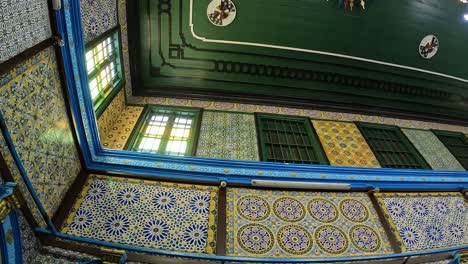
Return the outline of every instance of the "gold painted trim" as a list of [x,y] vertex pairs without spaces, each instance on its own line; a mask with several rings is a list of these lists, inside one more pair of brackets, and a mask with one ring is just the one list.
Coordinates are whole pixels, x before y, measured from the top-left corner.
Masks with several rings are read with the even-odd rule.
[[15,188],[14,192],[10,195],[1,200],[0,201],[0,223],[3,223],[7,216],[13,211],[21,206],[19,200],[17,196],[17,189]]

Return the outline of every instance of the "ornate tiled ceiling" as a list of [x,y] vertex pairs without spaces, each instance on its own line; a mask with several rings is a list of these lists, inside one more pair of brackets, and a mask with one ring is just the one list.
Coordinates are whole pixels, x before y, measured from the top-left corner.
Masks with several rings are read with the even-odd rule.
[[[356,0],[353,10],[339,6],[341,1],[299,1],[287,2],[276,0],[271,1],[219,0],[146,0],[129,2],[128,6],[129,34],[134,94],[150,96],[158,95],[187,96],[261,102],[273,104],[284,103],[305,106],[329,106],[346,111],[363,110],[372,112],[403,113],[409,116],[420,116],[455,122],[468,122],[465,114],[468,109],[468,74],[465,64],[468,57],[468,49],[463,49],[461,44],[468,41],[468,24],[463,21],[463,14],[468,12],[468,6],[458,1],[446,1],[442,0],[397,2],[393,1],[365,1],[365,10]],[[419,52],[421,42],[426,35],[434,35],[437,39],[429,38],[428,47],[432,45],[434,52]]]

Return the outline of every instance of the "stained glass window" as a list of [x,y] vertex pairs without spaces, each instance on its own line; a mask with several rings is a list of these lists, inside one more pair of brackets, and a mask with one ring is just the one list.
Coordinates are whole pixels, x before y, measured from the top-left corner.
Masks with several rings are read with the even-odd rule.
[[181,156],[192,155],[198,127],[198,122],[199,110],[187,110],[151,108],[148,112],[145,119],[139,130],[138,135],[134,136],[136,139],[132,145],[131,149],[141,152],[154,153]]
[[118,87],[122,79],[121,75],[119,49],[118,33],[114,32],[97,41],[97,43],[93,43],[87,48],[85,56],[90,92],[92,100],[96,109],[109,94],[110,94],[113,89]]

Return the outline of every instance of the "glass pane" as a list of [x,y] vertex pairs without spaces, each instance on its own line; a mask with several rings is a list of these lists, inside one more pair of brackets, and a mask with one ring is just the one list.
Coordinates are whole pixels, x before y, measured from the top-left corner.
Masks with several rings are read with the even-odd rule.
[[138,147],[137,151],[141,151],[148,152],[157,153],[159,148],[160,142],[161,144],[161,139],[152,138],[144,137],[141,141]]
[[185,154],[187,147],[187,141],[185,141],[177,140],[173,141],[172,140],[168,142],[166,149],[166,153],[170,155],[175,155],[182,156]]
[[95,65],[93,57],[93,55],[92,51],[88,51],[86,54],[86,59],[87,69],[88,73],[92,72],[93,68],[94,70]]
[[91,95],[92,100],[93,100],[99,95],[99,91],[97,85],[97,81],[98,80],[94,79],[92,80],[91,80],[89,84]]

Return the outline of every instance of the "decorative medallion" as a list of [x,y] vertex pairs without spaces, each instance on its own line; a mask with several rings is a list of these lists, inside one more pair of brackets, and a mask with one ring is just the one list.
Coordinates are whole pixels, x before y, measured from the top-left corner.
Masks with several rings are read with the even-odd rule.
[[381,246],[381,241],[376,231],[371,228],[367,226],[361,225],[356,225],[351,228],[349,232],[349,236],[351,241],[357,249],[367,252],[374,252],[378,250]]
[[255,254],[263,254],[270,251],[274,245],[274,238],[273,234],[270,229],[262,225],[258,224],[248,224],[241,227],[237,235],[237,239],[239,244],[241,248],[250,253]]
[[240,199],[237,205],[237,209],[239,213],[243,218],[254,221],[258,221],[262,220],[266,218],[270,215],[270,206],[266,200],[258,196],[254,196],[250,195],[251,196],[245,196]]
[[313,243],[312,237],[310,233],[304,228],[300,226],[294,225],[288,225],[280,228],[277,234],[277,240],[280,247],[285,251],[291,254],[298,255],[302,255],[310,251],[312,247]]
[[314,237],[319,247],[326,252],[332,254],[340,254],[344,252],[348,247],[348,240],[344,232],[338,228],[331,225],[323,225],[316,229]]
[[311,200],[308,204],[308,209],[311,216],[315,219],[319,221],[327,223],[335,221],[338,217],[338,210],[334,204],[324,199],[318,198]]
[[433,35],[429,35],[425,37],[424,37],[421,42],[419,46],[419,53],[423,58],[428,59],[433,58],[431,57],[435,56],[438,51],[439,46],[439,42],[437,38]]
[[362,222],[366,221],[369,217],[369,212],[367,208],[360,202],[356,200],[352,199],[344,199],[340,204],[340,208],[343,215],[349,220],[356,222]]
[[302,220],[305,216],[305,209],[303,204],[298,200],[293,198],[288,197],[284,197],[278,199],[274,202],[273,207],[274,212],[277,217],[284,221],[291,222],[296,222]]
[[207,16],[211,23],[216,26],[226,26],[232,23],[236,16],[236,8],[234,4],[231,0],[214,0],[207,6]]

